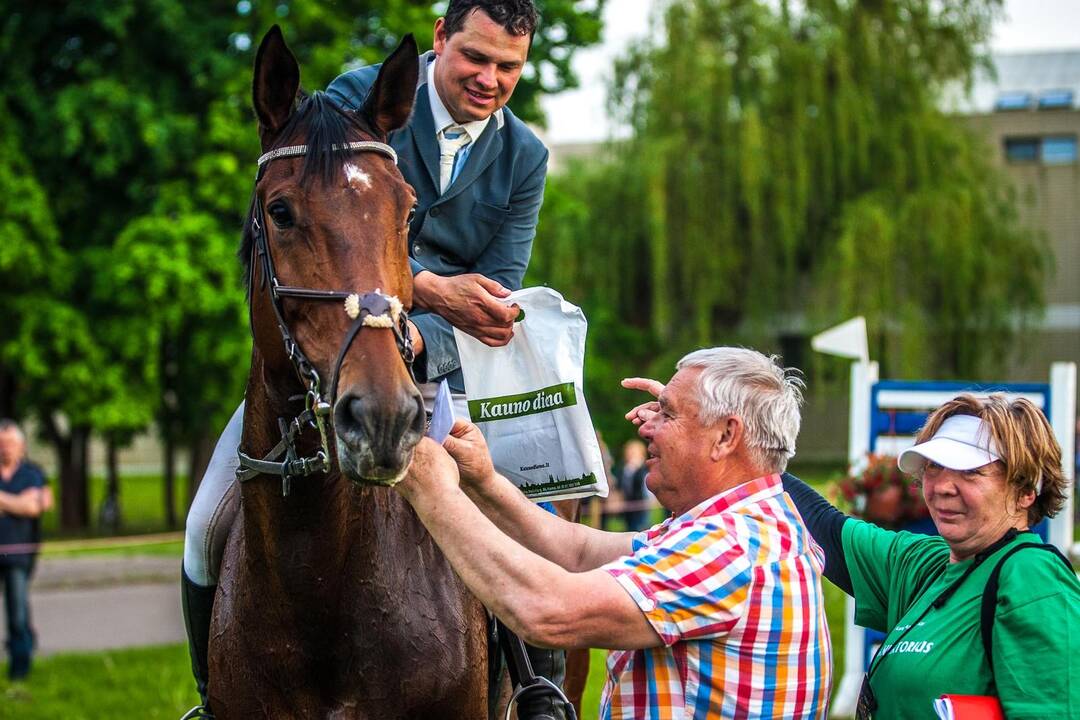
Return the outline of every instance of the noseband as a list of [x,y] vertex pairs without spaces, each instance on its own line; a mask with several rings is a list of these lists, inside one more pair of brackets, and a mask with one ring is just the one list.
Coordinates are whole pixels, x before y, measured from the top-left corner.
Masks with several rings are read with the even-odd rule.
[[[254,250],[261,263],[261,288],[269,287],[270,299],[288,358],[307,389],[304,398],[305,409],[291,420],[277,419],[282,439],[262,460],[253,458],[238,449],[239,465],[236,476],[242,483],[264,473],[281,477],[283,497],[289,495],[291,480],[327,471],[331,463],[326,429],[337,394],[337,386],[344,357],[362,327],[389,329],[394,333],[398,350],[412,377],[414,355],[408,331],[408,316],[399,299],[378,289],[365,293],[287,286],[278,281],[266,233],[262,203],[256,191],[251,222]],[[282,305],[283,297],[314,302],[342,302],[344,311],[353,321],[340,348],[334,367],[328,394],[324,393],[320,376],[288,328]],[[374,141],[360,141],[332,147],[339,151],[380,153],[397,162],[396,152],[387,144]],[[262,155],[258,160],[257,186],[268,163],[277,158],[302,156],[307,153],[307,145],[280,147]],[[295,444],[297,437],[308,428],[318,431],[319,446],[314,455],[303,457],[298,454]]]

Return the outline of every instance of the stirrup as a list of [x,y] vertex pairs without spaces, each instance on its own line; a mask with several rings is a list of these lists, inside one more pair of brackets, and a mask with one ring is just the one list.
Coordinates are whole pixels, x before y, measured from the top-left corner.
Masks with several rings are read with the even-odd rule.
[[[575,708],[560,688],[548,679],[542,676],[535,676],[533,683],[526,685],[520,685],[515,688],[507,705],[504,720],[509,720],[511,716],[511,711],[519,702],[522,696],[529,694],[549,694],[563,703],[565,716],[569,720],[577,720]],[[549,715],[541,715],[538,719],[552,717]]]
[[181,717],[180,720],[215,720],[215,716],[203,705],[197,705],[190,710]]

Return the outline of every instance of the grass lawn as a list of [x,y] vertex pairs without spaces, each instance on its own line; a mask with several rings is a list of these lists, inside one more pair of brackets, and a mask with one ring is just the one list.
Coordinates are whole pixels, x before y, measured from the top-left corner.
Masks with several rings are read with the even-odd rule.
[[[191,678],[186,647],[180,644],[93,654],[69,654],[36,660],[30,680],[14,687],[0,678],[0,720],[95,720],[108,717],[168,718],[175,720],[198,701]],[[583,718],[596,718],[604,676],[604,651],[594,650],[588,686],[586,690]]]
[[[174,495],[174,504],[178,526],[173,528],[167,527],[164,505],[164,484],[160,474],[144,475],[125,475],[120,478],[119,500],[121,509],[121,534],[159,533],[164,531],[182,529],[188,506],[186,476],[177,477]],[[57,496],[57,507],[43,516],[42,525],[45,540],[79,537],[100,537],[104,533],[98,525],[98,513],[105,496],[105,478],[100,476],[92,476],[89,481],[90,529],[73,534],[59,531],[59,496]],[[53,477],[49,479],[54,491],[58,493],[57,479]]]
[[98,720],[102,718],[158,718],[175,720],[197,702],[185,646],[173,645],[89,654],[60,655],[36,660],[30,680],[12,687],[5,679],[0,680],[0,720]]
[[178,531],[165,536],[156,536],[151,540],[143,540],[153,536],[135,536],[128,538],[121,537],[81,540],[46,542],[41,554],[45,558],[98,556],[103,555],[126,557],[151,555],[182,558],[184,541]]

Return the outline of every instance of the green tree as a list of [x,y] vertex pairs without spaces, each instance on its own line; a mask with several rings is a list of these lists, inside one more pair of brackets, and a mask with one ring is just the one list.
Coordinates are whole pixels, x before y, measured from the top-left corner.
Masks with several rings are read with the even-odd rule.
[[[215,241],[231,248],[244,192],[225,193],[218,175],[208,189],[199,177],[211,174],[216,156],[236,157],[238,146],[216,142],[211,123],[222,118],[208,111],[241,61],[239,55],[229,66],[227,39],[235,13],[213,14],[165,1],[68,4],[61,9],[27,6],[3,18],[1,35],[4,51],[3,85],[15,140],[25,155],[27,175],[44,189],[42,208],[55,221],[57,241],[68,263],[48,269],[64,283],[52,289],[53,306],[36,323],[30,314],[17,319],[25,331],[8,339],[4,360],[10,374],[48,390],[21,395],[15,401],[37,416],[59,453],[61,520],[65,528],[85,527],[89,520],[85,451],[92,431],[102,433],[112,450],[153,421],[162,406],[160,375],[168,325],[153,292],[171,277],[160,267],[143,267],[144,273],[119,284],[115,275],[153,252],[172,257],[210,256]],[[163,225],[184,225],[184,210],[213,217],[206,234],[187,236],[188,247],[173,246],[174,234],[140,235],[133,230],[155,218]],[[240,308],[234,261],[205,277],[192,278],[202,293],[221,294]],[[214,201],[183,209],[177,198],[199,197],[196,189],[216,191]],[[235,337],[245,331],[236,318],[225,331]],[[231,359],[231,366],[242,364],[242,354]],[[229,211],[214,203],[231,202]],[[207,374],[221,369],[206,364]]]
[[[775,350],[784,326],[824,327],[857,313],[868,316],[874,355],[884,360],[887,372],[982,377],[998,369],[1016,343],[1018,324],[1040,311],[1048,261],[1043,239],[1018,224],[1015,193],[990,164],[993,151],[940,109],[945,88],[969,84],[1000,2],[991,0],[938,3],[927,0],[810,0],[800,3],[753,0],[687,0],[662,6],[663,33],[634,47],[617,65],[612,105],[634,132],[607,160],[550,182],[552,201],[545,208],[533,264],[550,275],[534,277],[580,290],[590,318],[613,316],[651,330],[651,356],[667,365],[682,352],[707,344],[741,342]],[[595,325],[591,343],[608,343]]]

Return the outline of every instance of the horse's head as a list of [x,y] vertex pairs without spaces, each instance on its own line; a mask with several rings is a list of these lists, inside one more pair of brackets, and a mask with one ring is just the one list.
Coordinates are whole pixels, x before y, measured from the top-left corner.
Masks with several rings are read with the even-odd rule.
[[365,484],[391,484],[401,476],[424,429],[424,406],[406,363],[412,361],[404,311],[412,307],[412,282],[407,253],[408,226],[416,196],[399,171],[387,142],[388,134],[406,123],[411,113],[418,75],[417,46],[408,35],[384,64],[361,110],[343,111],[324,93],[306,96],[299,90],[299,67],[276,26],[265,35],[256,58],[253,97],[264,154],[260,166],[245,245],[250,271],[251,320],[255,345],[268,370],[267,383],[298,373],[308,387],[309,405],[321,394],[330,404],[339,466],[346,477]]

